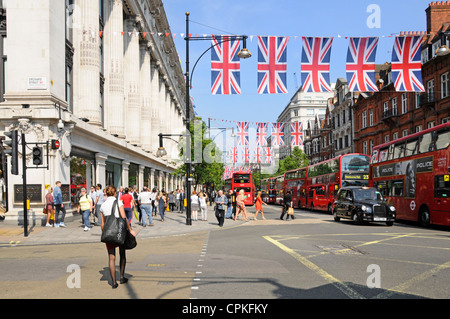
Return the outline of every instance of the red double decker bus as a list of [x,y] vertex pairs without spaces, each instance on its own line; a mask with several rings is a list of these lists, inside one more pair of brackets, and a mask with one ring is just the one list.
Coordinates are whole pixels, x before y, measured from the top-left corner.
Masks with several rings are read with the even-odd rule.
[[307,208],[307,175],[308,167],[302,168],[286,172],[284,176],[284,192],[285,194],[288,190],[291,191],[292,196],[292,200],[294,204],[294,207],[303,208]]
[[261,182],[261,186],[262,198],[263,201],[269,204],[273,204],[275,203],[276,195],[276,190],[275,186],[276,182],[276,178],[272,177],[272,178],[263,179]]
[[282,205],[284,201],[284,174],[277,177],[275,177],[275,194],[276,192],[275,199],[275,204],[280,205]]
[[396,208],[397,214],[397,219],[419,222],[423,227],[432,224],[450,226],[450,122],[374,147],[372,152],[370,168],[370,184],[378,189],[388,202]]
[[255,192],[255,188],[253,182],[252,173],[235,172],[230,179],[225,180],[224,185],[225,191],[231,189],[237,193],[242,189],[244,190],[245,198],[244,202],[246,206],[251,206],[254,204]]
[[356,153],[343,155],[308,167],[307,174],[307,190],[305,198],[306,206],[313,210],[318,210],[327,211],[331,214],[334,200],[338,190],[344,186],[368,186],[369,182],[369,172],[370,156]]

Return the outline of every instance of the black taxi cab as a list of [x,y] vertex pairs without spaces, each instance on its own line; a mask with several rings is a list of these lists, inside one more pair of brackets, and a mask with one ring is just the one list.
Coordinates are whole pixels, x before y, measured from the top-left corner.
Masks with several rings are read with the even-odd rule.
[[333,205],[333,213],[334,219],[337,223],[341,218],[352,219],[356,224],[360,224],[363,222],[385,222],[387,226],[392,226],[395,221],[396,215],[396,210],[394,206],[387,204],[380,193],[373,187],[350,186],[341,188]]

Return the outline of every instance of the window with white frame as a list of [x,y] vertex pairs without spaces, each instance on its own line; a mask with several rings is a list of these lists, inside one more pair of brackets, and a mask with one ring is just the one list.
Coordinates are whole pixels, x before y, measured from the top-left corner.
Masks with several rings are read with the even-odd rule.
[[415,95],[415,105],[416,109],[419,108],[420,108],[420,93],[416,92]]
[[367,126],[367,111],[363,111],[362,114],[362,128],[366,128]]
[[397,98],[393,98],[392,101],[392,115],[394,115],[394,116],[398,114],[398,109]]
[[363,154],[368,154],[368,145],[367,141],[364,141],[363,144]]
[[450,122],[450,117],[445,117],[447,118],[443,118],[441,124],[446,124],[444,123]]
[[434,79],[433,79],[427,82],[427,90],[428,98],[428,102],[433,102],[434,100]]
[[408,102],[407,93],[403,93],[402,96],[402,114],[403,114],[407,113],[408,109]]
[[422,130],[422,125],[419,125],[415,127],[415,132],[418,133],[416,132],[421,132]]
[[436,125],[435,122],[436,121],[431,121],[427,123],[427,128],[432,128]]
[[398,132],[394,132],[396,133],[393,133],[393,140],[397,140],[398,138]]
[[389,142],[389,135],[385,135],[384,138],[384,142],[387,143]]
[[369,126],[373,126],[374,125],[373,116],[373,109],[370,109],[369,112]]
[[447,72],[441,75],[441,98],[445,98],[449,96],[450,96],[449,87],[449,72]]
[[408,129],[404,129],[402,132],[402,137],[404,137],[408,135]]

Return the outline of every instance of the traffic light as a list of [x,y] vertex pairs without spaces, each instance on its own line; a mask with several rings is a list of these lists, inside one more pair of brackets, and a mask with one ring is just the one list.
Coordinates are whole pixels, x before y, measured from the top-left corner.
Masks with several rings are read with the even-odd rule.
[[8,139],[5,140],[3,144],[9,147],[8,148],[3,151],[5,155],[10,155],[11,157],[11,174],[14,175],[19,175],[18,168],[18,133],[17,129],[9,132],[5,132],[4,134]]
[[41,147],[33,147],[32,153],[33,159],[33,165],[34,165],[38,166],[43,164],[43,148]]
[[55,150],[59,149],[60,144],[59,140],[54,139],[52,140],[51,141],[51,147],[54,151]]

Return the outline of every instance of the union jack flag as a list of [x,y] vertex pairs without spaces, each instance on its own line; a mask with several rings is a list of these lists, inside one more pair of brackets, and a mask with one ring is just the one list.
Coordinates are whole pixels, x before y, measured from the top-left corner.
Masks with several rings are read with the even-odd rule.
[[272,146],[283,146],[284,144],[284,129],[285,123],[273,123],[272,126],[272,142],[271,140]]
[[272,163],[273,159],[273,155],[271,146],[266,148],[265,157],[265,163],[268,164]]
[[401,91],[405,92],[409,91],[424,92],[425,90],[422,79],[421,62],[421,48],[424,36],[397,36],[393,48],[391,68],[393,80],[396,91]]
[[291,123],[291,134],[290,132],[291,138],[291,146],[303,146],[303,137],[304,139],[303,132],[303,123],[297,122],[293,122],[295,123]]
[[250,156],[249,149],[248,147],[244,147],[243,150],[243,156],[244,164],[249,163],[250,161]]
[[254,162],[259,164],[259,163],[263,162],[261,160],[262,155],[261,152],[261,147],[256,147],[255,149],[254,158]]
[[233,163],[237,163],[238,161],[238,151],[237,147],[232,147],[231,150],[230,155],[232,164]]
[[375,64],[376,52],[379,38],[373,37],[368,37],[366,38],[350,38],[347,57],[347,66],[346,66],[348,86],[350,91],[365,92],[371,92],[378,91],[375,78]]
[[267,94],[288,93],[287,86],[287,45],[288,39],[287,37],[265,36],[258,36],[258,94]]
[[238,146],[249,146],[249,135],[248,130],[249,126],[249,122],[237,122],[237,130],[238,142]]
[[303,92],[331,92],[332,90],[330,83],[330,66],[331,50],[333,38],[307,37],[302,37],[303,41],[303,48],[301,70],[301,75],[303,86]]
[[257,138],[256,142],[256,146],[266,146],[267,144],[267,133],[268,123],[256,123],[257,125],[257,130],[256,134]]
[[[240,49],[240,40],[232,37],[224,36],[215,36],[212,42],[213,48],[211,51],[211,72],[212,70],[211,79],[212,87],[211,91],[213,95],[220,94],[224,95],[237,94],[241,94],[240,81],[240,60],[237,55]],[[223,41],[226,42],[219,43]]]

